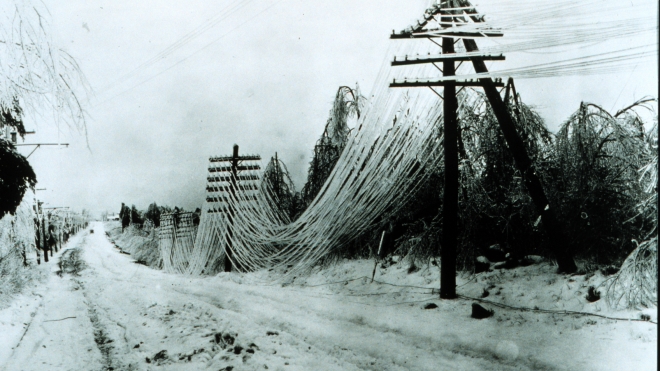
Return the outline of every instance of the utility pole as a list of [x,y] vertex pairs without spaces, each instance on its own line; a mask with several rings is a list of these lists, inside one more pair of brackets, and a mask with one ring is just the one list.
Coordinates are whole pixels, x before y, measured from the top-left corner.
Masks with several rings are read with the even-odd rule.
[[[555,251],[560,271],[570,272],[576,269],[555,214],[550,208],[541,183],[533,168],[532,163],[521,138],[515,129],[515,125],[506,105],[496,88],[505,86],[500,79],[482,78],[475,80],[460,80],[454,77],[456,68],[455,62],[471,61],[477,73],[488,73],[484,60],[505,60],[504,56],[479,52],[474,39],[484,37],[500,37],[504,35],[498,30],[481,28],[476,30],[463,27],[483,21],[467,0],[445,0],[436,5],[425,13],[423,20],[413,27],[399,33],[392,32],[391,39],[426,39],[441,47],[442,53],[438,55],[420,56],[407,56],[402,60],[395,57],[391,64],[395,66],[418,64],[432,64],[442,72],[443,78],[436,81],[406,79],[390,83],[390,87],[428,87],[443,100],[444,137],[445,186],[443,198],[443,231],[441,251],[441,277],[440,298],[451,299],[456,297],[456,265],[458,202],[458,135],[457,112],[458,104],[456,87],[482,87],[497,118],[505,138],[532,199],[540,214],[545,228]],[[462,39],[467,53],[455,53],[454,46],[457,41]],[[441,26],[434,29],[426,26],[434,20]],[[433,87],[443,87],[443,95],[436,91]],[[442,46],[433,40],[438,38],[442,39]],[[436,63],[442,62],[442,70]],[[466,16],[474,22],[469,24]]]
[[38,219],[39,211],[39,203],[40,203],[36,197],[36,191],[45,190],[45,188],[41,189],[35,189],[35,196],[33,199],[34,202],[33,207],[34,215],[35,215],[33,220],[35,229],[34,234],[35,232],[35,246],[37,263],[40,265],[41,262],[39,250],[40,248],[40,244],[39,221],[39,217]]
[[43,215],[43,210],[41,206],[43,202],[37,200],[35,209],[36,213],[36,219],[37,232],[36,230],[37,238],[36,240],[37,244],[37,258],[39,263],[40,259],[39,249],[43,250],[44,254],[44,262],[48,264],[48,254],[45,236],[44,228],[45,221]]
[[[456,93],[456,81],[448,81],[444,87],[443,113],[444,125],[444,144],[445,180],[443,200],[443,225],[441,267],[441,280],[440,297],[446,299],[452,299],[456,297],[456,261],[458,216],[458,179],[459,175],[458,164],[458,153],[457,142],[458,128],[457,115],[458,103]],[[454,47],[454,39],[450,37],[442,37],[442,54],[448,56],[455,54]],[[443,61],[443,76],[455,76],[455,61],[448,58]],[[452,17],[442,17],[440,22],[448,24],[452,22]]]
[[[233,227],[235,212],[234,203],[230,202],[228,205],[229,208],[227,216],[228,220],[228,224],[226,238],[227,246],[224,267],[224,272],[231,272],[233,267],[232,261],[233,249]],[[236,143],[233,147],[233,153],[231,163],[231,170],[230,193],[232,199],[236,197],[237,180],[238,172],[239,151],[239,147]]]
[[[225,249],[224,272],[230,272],[234,269],[233,256],[233,229],[236,212],[235,205],[257,199],[254,195],[245,195],[244,191],[257,191],[259,176],[251,174],[247,175],[239,174],[243,171],[259,170],[261,166],[257,163],[245,163],[249,161],[261,161],[261,156],[254,155],[239,156],[239,146],[234,144],[232,156],[214,157],[210,158],[209,172],[206,201],[217,205],[209,209],[209,213],[223,212],[227,217],[227,229],[225,235]],[[229,163],[229,167],[225,165],[216,166],[215,163]]]

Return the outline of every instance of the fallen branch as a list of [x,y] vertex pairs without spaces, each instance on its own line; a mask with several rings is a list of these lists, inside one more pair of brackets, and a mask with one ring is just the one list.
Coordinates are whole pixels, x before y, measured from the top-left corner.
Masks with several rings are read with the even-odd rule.
[[385,231],[383,230],[381,237],[377,254],[375,258],[374,266],[371,279],[371,283],[375,282],[374,281],[376,270],[379,259],[381,252],[382,245],[384,237]]
[[[509,309],[542,313],[551,314],[573,315],[590,316],[594,316],[606,319],[621,321],[625,321],[648,322],[656,325],[658,323],[650,320],[630,318],[612,317],[594,313],[565,310],[560,311],[535,308],[513,306],[479,298],[475,298],[459,294],[456,296],[461,299],[472,300],[490,304],[499,307]],[[432,295],[436,294],[440,291],[435,288],[407,285],[399,285],[391,283],[375,280],[376,283],[398,287],[416,288],[430,290]],[[346,283],[362,279],[369,279],[365,276],[347,280],[316,285],[309,285],[305,287],[315,287],[333,284]],[[414,302],[421,302],[435,299],[424,299],[424,300]],[[395,303],[393,305],[406,304],[404,303]]]
[[67,317],[59,319],[53,320],[46,320],[42,322],[51,322],[60,321],[68,319],[78,318],[75,316],[70,316],[72,317]]
[[522,307],[513,306],[479,298],[475,298],[463,295],[458,294],[457,297],[464,299],[473,300],[486,303],[503,308],[516,310],[536,312],[552,314],[577,315],[588,316],[593,316],[600,317],[606,319],[621,321],[630,321],[647,322],[658,325],[656,324],[658,323],[650,320],[629,318],[611,317],[594,313],[584,312],[565,310],[561,311],[553,310],[540,309],[536,308]]

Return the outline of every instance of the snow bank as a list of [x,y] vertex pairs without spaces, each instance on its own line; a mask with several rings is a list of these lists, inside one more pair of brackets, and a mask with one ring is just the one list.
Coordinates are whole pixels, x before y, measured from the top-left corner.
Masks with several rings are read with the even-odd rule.
[[157,269],[162,269],[162,259],[159,250],[157,237],[155,233],[155,229],[150,232],[146,232],[132,226],[125,229],[123,233],[120,222],[106,222],[105,229],[108,237],[121,252],[129,254],[138,263]]

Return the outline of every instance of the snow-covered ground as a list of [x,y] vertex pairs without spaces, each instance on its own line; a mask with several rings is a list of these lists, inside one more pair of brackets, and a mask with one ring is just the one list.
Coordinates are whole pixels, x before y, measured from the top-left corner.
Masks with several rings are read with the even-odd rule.
[[[101,222],[90,226],[96,233],[83,232],[73,238],[59,255],[62,266],[50,262],[51,273],[47,282],[20,295],[9,308],[0,311],[0,370],[368,370],[656,370],[657,325],[649,322],[611,320],[599,317],[523,311],[482,304],[496,311],[493,317],[480,320],[470,318],[472,299],[439,300],[432,288],[438,286],[438,268],[431,264],[412,271],[402,264],[379,266],[374,283],[370,282],[374,261],[348,261],[281,285],[259,284],[270,272],[221,274],[214,277],[191,277],[167,274],[136,263],[130,256],[119,253],[106,238]],[[613,312],[601,300],[590,304],[584,299],[588,285],[598,285],[604,278],[598,274],[591,276],[562,276],[554,274],[552,265],[545,263],[508,270],[499,270],[457,279],[461,295],[480,298],[487,289],[487,300],[514,305],[556,310],[575,310],[617,317],[639,318],[639,311]],[[655,310],[645,312],[657,321]],[[436,308],[423,309],[431,302]]]

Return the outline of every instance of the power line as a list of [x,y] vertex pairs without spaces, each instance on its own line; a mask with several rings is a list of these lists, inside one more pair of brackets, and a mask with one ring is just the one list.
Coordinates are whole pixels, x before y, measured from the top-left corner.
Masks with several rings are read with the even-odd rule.
[[[186,61],[192,57],[207,49],[209,47],[234,31],[243,26],[249,22],[252,21],[262,14],[269,10],[284,0],[277,0],[272,4],[256,14],[252,17],[233,28],[186,57],[178,61],[169,67],[139,83],[134,85],[127,89],[97,104],[97,105],[102,105],[146,83],[161,75]],[[136,68],[134,71],[138,69]]]
[[167,57],[174,52],[187,44],[195,38],[213,27],[254,0],[239,0],[236,4],[227,6],[211,18],[167,47],[151,58],[139,65],[104,88],[106,90],[111,89],[113,86],[126,80],[133,75],[141,70],[145,69],[158,61]]

